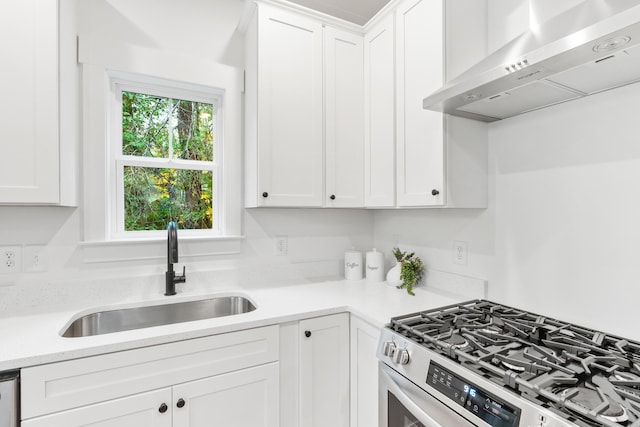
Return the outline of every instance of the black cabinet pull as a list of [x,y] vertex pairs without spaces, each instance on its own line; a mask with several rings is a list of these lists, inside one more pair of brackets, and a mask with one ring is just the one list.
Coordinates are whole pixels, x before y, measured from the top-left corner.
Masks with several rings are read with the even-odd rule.
[[311,331],[307,330],[304,333],[305,337],[309,338],[312,334]]
[[268,196],[268,192],[263,192],[262,195],[263,198],[267,198]]
[[433,189],[431,193],[433,196],[437,196],[439,193],[439,191],[435,189]]
[[159,408],[160,409],[158,409],[160,413],[164,413],[167,412],[168,408],[168,406],[164,403],[162,403]]
[[176,406],[179,408],[183,408],[185,406],[185,402],[184,399],[180,398],[177,402]]
[[335,200],[336,198],[336,196],[335,195],[331,195],[329,198],[332,200]]

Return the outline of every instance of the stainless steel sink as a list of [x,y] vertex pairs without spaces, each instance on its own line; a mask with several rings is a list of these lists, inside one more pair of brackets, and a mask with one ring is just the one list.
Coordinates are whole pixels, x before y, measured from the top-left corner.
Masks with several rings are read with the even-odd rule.
[[88,314],[77,319],[62,333],[62,337],[83,337],[144,328],[191,321],[228,316],[250,312],[256,309],[253,303],[245,297],[239,296],[227,296],[202,300],[128,308],[115,310],[109,310]]

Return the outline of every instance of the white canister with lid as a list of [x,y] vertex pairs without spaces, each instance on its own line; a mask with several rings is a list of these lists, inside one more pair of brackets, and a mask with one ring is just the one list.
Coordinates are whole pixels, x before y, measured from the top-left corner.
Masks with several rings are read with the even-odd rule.
[[372,251],[366,253],[366,263],[365,261],[366,278],[368,281],[377,282],[382,282],[385,280],[384,261],[384,255],[373,247]]
[[345,280],[361,280],[363,276],[362,259],[362,252],[357,251],[354,249],[345,252],[344,260],[344,264]]

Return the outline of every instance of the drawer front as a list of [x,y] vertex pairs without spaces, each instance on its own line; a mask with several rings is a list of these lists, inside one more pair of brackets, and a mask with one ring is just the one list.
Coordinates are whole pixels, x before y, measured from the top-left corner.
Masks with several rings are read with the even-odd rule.
[[28,368],[21,370],[22,405],[21,412],[24,419],[156,389],[278,360],[279,338],[278,325],[265,327],[160,345]]

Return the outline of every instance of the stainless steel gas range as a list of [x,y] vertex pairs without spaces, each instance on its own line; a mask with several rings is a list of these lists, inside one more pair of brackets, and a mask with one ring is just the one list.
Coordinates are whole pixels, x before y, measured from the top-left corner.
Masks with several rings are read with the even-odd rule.
[[621,426],[640,427],[640,343],[485,300],[477,300],[393,318],[381,334],[378,347],[379,369],[379,427],[442,427],[473,426],[512,427]]

